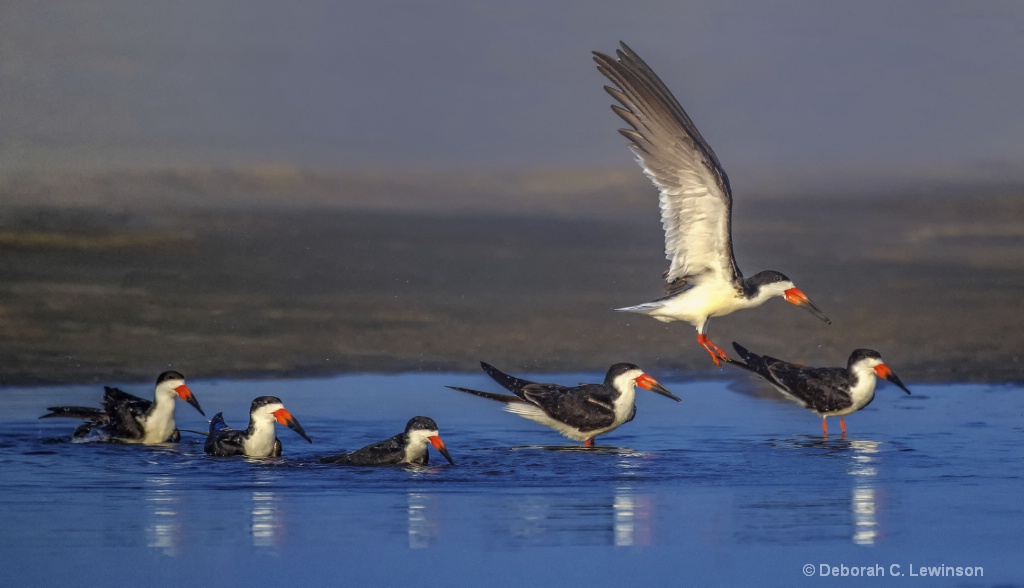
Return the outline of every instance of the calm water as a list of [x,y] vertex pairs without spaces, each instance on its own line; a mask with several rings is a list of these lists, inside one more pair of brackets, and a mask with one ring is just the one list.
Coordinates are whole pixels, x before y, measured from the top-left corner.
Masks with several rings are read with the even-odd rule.
[[[506,413],[488,401],[444,389],[445,384],[496,389],[483,375],[408,375],[265,382],[189,381],[208,416],[223,410],[230,425],[244,426],[252,397],[277,394],[314,439],[314,446],[279,426],[286,458],[266,461],[208,458],[198,435],[188,434],[181,445],[154,448],[68,441],[73,420],[35,420],[48,405],[98,403],[101,387],[3,389],[0,443],[0,544],[6,565],[0,566],[0,586],[102,584],[118,581],[162,585],[215,582],[219,585],[404,585],[429,577],[431,585],[697,584],[810,585],[803,568],[810,563],[818,585],[824,566],[882,569],[888,583],[987,585],[1024,582],[1020,551],[1024,536],[1022,388],[1010,386],[911,386],[913,397],[882,383],[873,405],[848,419],[849,437],[821,440],[819,418],[795,405],[737,393],[727,380],[664,383],[684,400],[681,405],[640,390],[637,419],[599,441],[598,451],[583,451],[548,429]],[[400,432],[408,418],[420,414],[435,418],[457,465],[450,467],[435,452],[427,468],[346,468],[316,464],[314,457],[355,448]],[[920,578],[923,566],[983,567],[984,577]],[[178,410],[178,427],[205,430],[205,419],[182,402]],[[599,381],[599,374],[544,376],[544,381]],[[125,386],[128,390],[149,397],[149,386]],[[845,580],[846,584],[877,585],[869,579]]]

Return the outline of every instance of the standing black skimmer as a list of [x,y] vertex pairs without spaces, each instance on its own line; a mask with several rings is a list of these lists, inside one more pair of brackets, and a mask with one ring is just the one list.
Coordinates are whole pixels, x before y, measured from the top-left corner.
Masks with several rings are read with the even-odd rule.
[[411,419],[407,424],[404,432],[385,440],[370,445],[356,451],[339,455],[320,458],[320,463],[331,463],[345,465],[395,465],[405,463],[419,465],[428,465],[429,459],[427,448],[428,443],[441,453],[450,464],[454,463],[439,434],[437,424],[430,417],[418,416]]
[[205,416],[191,390],[185,385],[184,376],[176,371],[166,371],[157,378],[154,399],[150,401],[127,393],[117,388],[106,387],[101,409],[72,406],[47,408],[51,412],[39,418],[63,417],[84,419],[88,422],[78,427],[73,436],[77,438],[85,438],[95,427],[114,440],[131,443],[154,444],[180,440],[180,434],[176,427],[174,415],[176,395],[187,402]]
[[729,357],[706,336],[708,319],[759,305],[774,297],[783,297],[786,301],[805,308],[827,323],[832,323],[792,281],[780,272],[767,269],[745,280],[737,265],[733,253],[731,229],[732,197],[729,179],[714,152],[681,106],[658,76],[636,53],[622,43],[616,59],[594,51],[598,70],[616,85],[604,89],[623,106],[613,105],[611,109],[633,128],[619,130],[630,142],[629,146],[646,174],[660,191],[660,208],[666,243],[665,254],[671,265],[664,275],[667,295],[651,302],[615,310],[645,314],[663,322],[686,321],[698,330],[698,342],[708,351],[716,365]]
[[609,368],[603,384],[582,384],[576,387],[531,382],[504,373],[485,362],[481,362],[482,369],[502,386],[516,395],[512,396],[450,386],[449,388],[504,403],[506,410],[554,429],[570,439],[584,442],[586,446],[592,446],[597,436],[607,433],[632,420],[635,415],[635,385],[678,401],[682,401],[634,364],[618,363]]
[[282,443],[275,435],[275,422],[287,426],[312,444],[311,439],[291,413],[285,408],[279,398],[272,396],[261,396],[253,400],[250,410],[250,420],[247,430],[234,430],[226,424],[221,413],[217,413],[210,422],[209,434],[203,448],[207,454],[219,457],[242,455],[250,457],[280,457],[282,453]]
[[827,436],[827,417],[839,416],[843,437],[846,433],[844,417],[866,407],[874,398],[876,377],[883,378],[897,385],[909,395],[910,391],[884,362],[877,351],[859,348],[851,353],[846,368],[822,368],[804,367],[767,356],[756,355],[734,341],[733,346],[745,364],[732,360],[728,362],[754,373],[767,381],[786,396],[820,415],[822,419],[823,434]]

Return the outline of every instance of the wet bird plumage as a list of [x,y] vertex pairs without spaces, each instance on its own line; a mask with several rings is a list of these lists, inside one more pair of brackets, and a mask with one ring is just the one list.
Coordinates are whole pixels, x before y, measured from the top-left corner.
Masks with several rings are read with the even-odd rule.
[[279,398],[272,396],[260,396],[251,402],[249,426],[243,430],[236,430],[227,425],[223,418],[222,413],[218,413],[211,419],[209,432],[203,448],[207,454],[219,457],[242,455],[250,457],[279,457],[282,453],[282,443],[276,436],[275,423],[280,423],[290,428],[312,444],[311,439],[291,413],[287,411]]
[[804,294],[786,276],[774,270],[764,271],[745,280],[737,265],[732,246],[732,194],[729,178],[714,152],[680,104],[658,76],[635,52],[623,43],[614,57],[594,51],[598,70],[614,84],[604,88],[619,104],[611,107],[630,127],[618,131],[630,141],[629,146],[646,174],[659,190],[662,227],[665,235],[665,254],[671,265],[664,275],[667,295],[654,301],[615,310],[645,314],[663,322],[686,321],[698,330],[698,340],[717,364],[728,356],[707,338],[707,323],[710,318],[761,305],[770,298],[781,296],[790,302],[804,307],[826,322],[830,322]]
[[482,361],[481,368],[493,379],[514,394],[513,396],[451,386],[449,388],[503,403],[507,411],[552,428],[568,438],[592,444],[595,437],[613,430],[635,417],[635,386],[639,385],[675,400],[680,400],[633,364],[619,363],[610,367],[602,384],[583,384],[573,387],[544,383],[538,383],[514,377]]
[[[734,342],[733,347],[744,363],[729,361],[734,365],[752,372],[768,382],[787,397],[820,415],[823,420],[823,430],[827,435],[827,426],[824,419],[828,417],[844,417],[868,406],[875,399],[876,377],[887,379],[909,394],[911,393],[902,382],[882,360],[877,350],[859,349],[852,352],[845,367],[807,367],[763,355],[759,355]],[[845,435],[845,421],[841,420],[842,431]]]
[[39,418],[69,417],[88,421],[77,428],[74,434],[74,438],[85,438],[96,428],[106,437],[123,442],[150,444],[180,440],[180,434],[177,430],[174,416],[176,396],[184,400],[205,416],[194,396],[185,384],[183,375],[176,371],[165,371],[157,378],[153,401],[138,397],[113,387],[104,387],[104,396],[100,409],[85,407],[49,407],[49,413]]

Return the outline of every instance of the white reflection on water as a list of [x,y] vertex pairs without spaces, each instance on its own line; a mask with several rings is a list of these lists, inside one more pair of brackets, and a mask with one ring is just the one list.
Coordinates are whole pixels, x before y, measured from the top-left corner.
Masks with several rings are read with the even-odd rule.
[[179,540],[181,533],[181,525],[177,515],[179,499],[175,494],[173,478],[166,476],[155,476],[146,478],[147,483],[152,486],[147,492],[145,500],[148,510],[148,521],[146,527],[147,546],[161,551],[165,556],[176,556],[179,552]]
[[853,466],[850,471],[854,484],[852,489],[851,510],[853,522],[853,532],[852,539],[855,544],[870,546],[874,545],[879,531],[876,516],[877,508],[875,492],[875,478],[877,474],[875,456],[878,452],[878,442],[854,440],[849,443],[853,453]]
[[420,549],[430,547],[438,533],[439,526],[437,500],[435,496],[421,493],[409,492],[407,496],[407,525],[408,547],[415,549]]
[[650,546],[652,542],[653,503],[650,495],[639,495],[629,488],[617,488],[614,498],[613,509],[614,546]]
[[267,490],[254,490],[251,495],[251,523],[250,527],[253,547],[276,548],[280,546],[283,535],[282,531],[284,527],[284,514],[281,501],[275,492]]

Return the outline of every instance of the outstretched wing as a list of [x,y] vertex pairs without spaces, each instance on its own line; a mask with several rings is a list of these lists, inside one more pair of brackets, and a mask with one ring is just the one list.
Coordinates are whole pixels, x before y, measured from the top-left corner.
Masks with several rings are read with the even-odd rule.
[[602,429],[612,425],[615,419],[614,405],[606,398],[607,392],[599,385],[584,385],[570,389],[552,384],[532,384],[523,388],[522,393],[523,398],[538,407],[551,418],[577,428],[582,432]]
[[703,274],[710,273],[735,283],[743,280],[734,258],[731,242],[731,220],[732,198],[729,180],[716,155],[679,103],[653,70],[625,44],[621,42],[621,49],[616,51],[617,59],[594,51],[598,70],[615,85],[604,89],[622,105],[611,107],[631,128],[619,130],[627,139],[645,173],[659,189],[662,223],[665,234],[665,252],[670,265],[665,277],[669,294],[681,289],[690,281],[698,281]]

